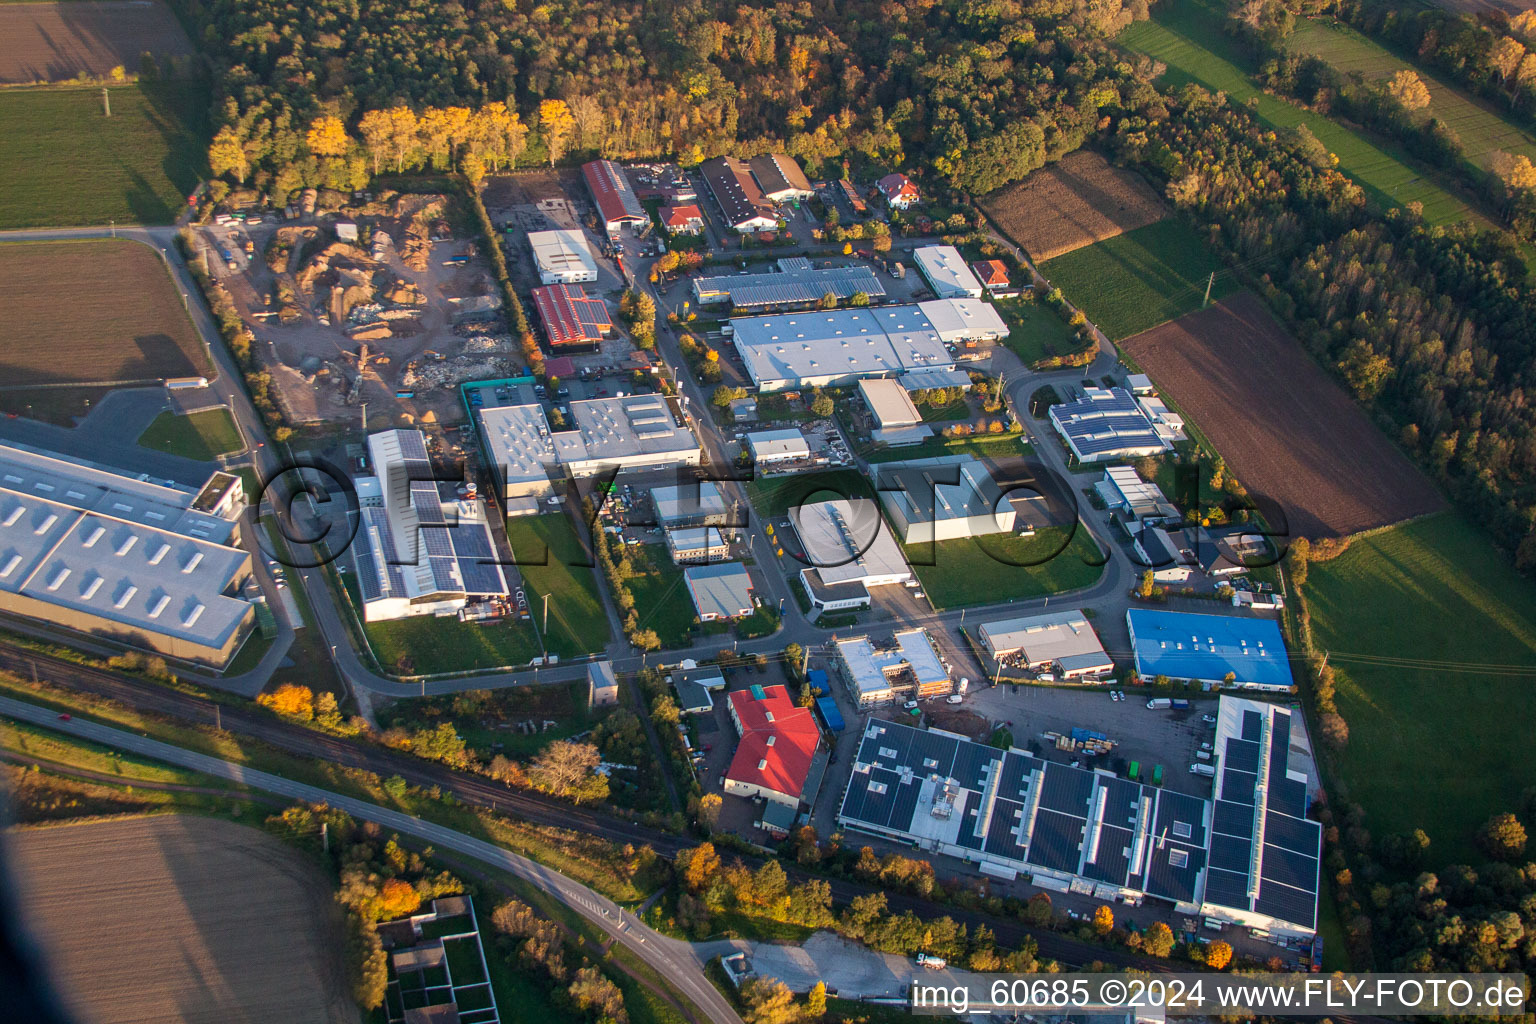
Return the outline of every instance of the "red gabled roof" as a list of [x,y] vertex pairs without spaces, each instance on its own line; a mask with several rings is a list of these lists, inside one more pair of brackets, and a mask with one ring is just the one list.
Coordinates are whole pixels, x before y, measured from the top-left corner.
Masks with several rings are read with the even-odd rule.
[[888,200],[904,196],[918,197],[919,193],[918,189],[905,174],[897,172],[888,175],[877,181],[877,187]]
[[685,227],[696,221],[702,221],[703,217],[702,212],[696,204],[667,205],[660,211],[663,225],[669,228]]
[[727,773],[728,779],[757,785],[798,799],[804,790],[812,761],[821,739],[810,709],[795,706],[783,684],[763,687],[764,699],[757,699],[751,689],[730,692],[730,702],[743,734]]
[[603,221],[608,225],[628,222],[643,224],[646,218],[644,211],[622,170],[616,163],[606,160],[598,160],[582,165],[582,172]]
[[972,264],[972,268],[984,286],[991,287],[1006,287],[1009,283],[1006,265],[999,260],[980,261]]

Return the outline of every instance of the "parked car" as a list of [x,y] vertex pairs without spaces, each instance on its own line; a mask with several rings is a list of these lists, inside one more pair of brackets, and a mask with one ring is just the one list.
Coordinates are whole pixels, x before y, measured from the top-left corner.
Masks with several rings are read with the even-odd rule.
[[903,705],[904,710],[912,711],[918,708],[918,702],[914,700],[908,700]]
[[946,704],[957,705],[963,703],[963,697],[958,694],[954,694],[947,697],[945,700]]
[[1214,725],[1217,723],[1217,719],[1214,715],[1208,714],[1202,714],[1202,722],[1208,725]]

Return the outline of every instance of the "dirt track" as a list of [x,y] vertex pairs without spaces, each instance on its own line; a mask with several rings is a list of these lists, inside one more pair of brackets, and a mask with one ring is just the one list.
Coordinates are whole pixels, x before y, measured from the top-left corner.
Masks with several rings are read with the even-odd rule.
[[114,0],[110,2],[71,1],[60,3],[0,4],[0,83],[22,83],[69,80],[83,71],[95,76],[106,76],[114,66],[122,66],[128,74],[139,74],[142,53],[183,56],[194,53],[191,43],[170,11],[163,4],[137,0]]
[[1163,219],[1169,210],[1157,195],[1137,174],[1112,166],[1099,154],[1084,150],[1073,153],[1031,174],[1024,180],[986,195],[980,203],[995,225],[1039,263]]
[[21,894],[22,912],[44,952],[58,990],[80,1024],[177,1021],[217,1024],[357,1024],[360,1013],[346,993],[339,914],[326,879],[296,852],[254,828],[192,816],[167,815],[13,831],[5,836],[11,869]]
[[1147,374],[1193,419],[1227,461],[1230,469],[1268,513],[1266,498],[1283,508],[1287,522],[1270,524],[1292,537],[1344,536],[1438,510],[1445,504],[1427,479],[1397,450],[1341,388],[1325,374],[1273,318],[1258,298],[1246,292],[1133,337],[1122,344]]

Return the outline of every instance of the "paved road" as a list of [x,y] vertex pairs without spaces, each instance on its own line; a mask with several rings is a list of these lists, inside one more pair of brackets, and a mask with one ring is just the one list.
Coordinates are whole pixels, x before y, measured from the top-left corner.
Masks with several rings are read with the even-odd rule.
[[121,750],[188,768],[215,777],[296,800],[329,804],[355,817],[420,839],[510,873],[534,885],[565,904],[636,954],[719,1024],[740,1024],[740,1017],[703,973],[689,944],[657,933],[607,898],[538,863],[468,835],[390,809],[120,730],[78,719],[62,722],[53,711],[8,698],[0,698],[0,713]]

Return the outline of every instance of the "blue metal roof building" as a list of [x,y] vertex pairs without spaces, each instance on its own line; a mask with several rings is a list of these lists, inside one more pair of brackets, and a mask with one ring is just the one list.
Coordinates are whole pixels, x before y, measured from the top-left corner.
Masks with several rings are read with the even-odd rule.
[[1268,690],[1288,690],[1293,684],[1287,650],[1277,622],[1267,619],[1134,608],[1126,613],[1137,672],[1143,676],[1165,675],[1171,678],[1219,681],[1232,672],[1237,686]]

